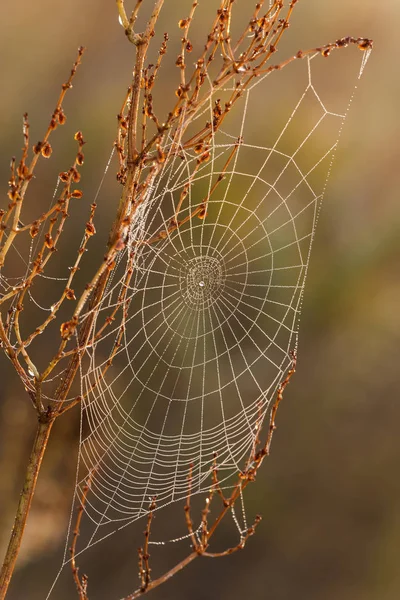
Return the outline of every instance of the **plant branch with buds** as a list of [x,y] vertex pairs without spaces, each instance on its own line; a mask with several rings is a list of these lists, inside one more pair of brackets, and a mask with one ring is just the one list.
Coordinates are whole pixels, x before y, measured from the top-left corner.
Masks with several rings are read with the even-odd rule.
[[[135,250],[140,246],[156,245],[195,219],[206,219],[208,204],[224,177],[242,142],[237,138],[224,165],[200,203],[194,208],[188,208],[187,198],[196,175],[210,157],[210,148],[217,133],[246,90],[260,76],[283,69],[292,62],[315,53],[328,57],[330,53],[350,45],[366,50],[372,48],[372,41],[362,38],[346,37],[324,46],[302,51],[276,64],[273,58],[289,26],[297,1],[258,2],[237,39],[232,41],[233,0],[220,0],[203,47],[195,61],[187,59],[194,47],[189,37],[199,1],[193,0],[188,16],[177,23],[182,36],[176,64],[179,74],[170,109],[162,119],[154,113],[153,94],[160,67],[168,48],[168,34],[164,35],[155,64],[146,66],[146,59],[165,0],[156,0],[144,31],[138,34],[135,29],[143,0],[137,0],[129,17],[123,0],[116,0],[117,13],[128,41],[136,48],[132,79],[118,116],[118,128],[115,146],[119,165],[117,179],[122,186],[104,257],[100,256],[90,279],[83,290],[76,289],[76,276],[91,240],[95,233],[96,202],[91,203],[87,219],[82,228],[83,236],[65,283],[48,315],[33,327],[22,311],[33,283],[39,284],[50,263],[54,263],[69,214],[83,197],[78,185],[84,160],[84,138],[82,132],[75,133],[76,154],[71,166],[59,174],[61,190],[53,206],[28,223],[24,222],[25,200],[39,160],[48,159],[52,154],[51,140],[53,133],[67,121],[63,107],[64,97],[72,85],[84,53],[82,46],[68,78],[63,85],[48,126],[41,140],[31,148],[28,116],[24,114],[23,125],[24,144],[20,161],[11,160],[7,209],[0,210],[0,270],[8,269],[10,250],[22,239],[32,240],[34,251],[25,275],[13,286],[5,278],[0,303],[0,338],[2,349],[18,374],[34,408],[38,425],[10,540],[0,577],[0,600],[4,600],[14,569],[47,443],[55,420],[81,402],[84,396],[69,397],[85,351],[105,336],[118,313],[127,315],[131,299],[126,294],[135,268]],[[242,534],[238,545],[218,554],[209,551],[210,539],[227,513],[231,511],[247,485],[253,481],[264,458],[269,455],[276,415],[284,390],[295,370],[296,359],[293,355],[292,367],[279,386],[276,400],[270,412],[270,422],[265,443],[260,438],[263,421],[261,413],[257,423],[257,436],[245,469],[241,472],[230,496],[225,497],[218,480],[218,461],[216,456],[212,474],[213,482],[202,513],[200,531],[194,531],[191,513],[191,473],[188,474],[188,491],[185,511],[187,528],[193,546],[189,556],[159,579],[151,580],[148,545],[157,498],[153,499],[149,508],[144,543],[139,553],[140,588],[125,599],[132,600],[162,584],[198,556],[213,557],[224,556],[243,548],[247,540],[254,532],[260,518]],[[187,182],[176,201],[171,221],[147,237],[138,239],[127,248],[128,233],[141,207],[148,203],[154,183],[169,163],[190,149],[197,157]],[[128,264],[118,300],[102,323],[97,323],[98,310],[119,257],[124,251],[128,251]],[[79,577],[76,559],[77,538],[92,480],[97,476],[93,472],[81,500],[71,553],[73,574],[80,599],[87,600],[87,580]],[[42,370],[36,363],[32,349],[38,336],[54,328],[57,347]],[[103,379],[124,336],[123,319],[112,349],[95,385]],[[209,525],[209,508],[220,499],[222,507],[213,524]],[[226,102],[214,101],[216,92],[227,88],[231,84]],[[211,121],[202,122],[202,110],[212,102]],[[49,395],[45,386],[54,379],[56,383],[55,392]],[[68,320],[61,321],[61,308],[70,307]]]

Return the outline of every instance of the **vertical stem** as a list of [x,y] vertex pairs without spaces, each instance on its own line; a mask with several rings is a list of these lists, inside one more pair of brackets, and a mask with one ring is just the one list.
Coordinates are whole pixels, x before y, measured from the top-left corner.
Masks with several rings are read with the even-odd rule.
[[31,504],[35,490],[39,471],[41,466],[42,459],[45,452],[51,429],[54,422],[54,417],[45,413],[40,418],[33,447],[30,455],[24,483],[17,510],[9,544],[6,553],[2,569],[0,575],[0,600],[4,600],[14,569]]

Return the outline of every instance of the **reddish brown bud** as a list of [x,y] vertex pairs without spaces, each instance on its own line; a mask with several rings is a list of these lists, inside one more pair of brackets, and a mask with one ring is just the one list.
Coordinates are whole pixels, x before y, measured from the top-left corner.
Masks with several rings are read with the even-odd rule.
[[30,234],[32,238],[36,237],[39,232],[39,228],[36,223],[33,223],[30,229]]
[[83,137],[83,135],[81,131],[79,131],[75,133],[74,138],[77,141],[82,145],[85,143]]
[[81,177],[80,173],[75,168],[71,168],[70,170],[72,177],[73,182],[77,183],[80,181]]
[[49,142],[46,142],[43,146],[41,150],[41,153],[44,158],[48,158],[51,156],[52,152],[52,148]]
[[77,319],[73,319],[70,321],[68,321],[61,324],[60,329],[61,337],[65,340],[69,338],[73,333],[75,330],[77,323]]
[[45,236],[45,246],[50,249],[54,248],[54,241],[52,237],[48,232]]
[[373,41],[368,39],[361,39],[358,44],[358,48],[363,51],[372,49],[373,47]]
[[17,201],[21,198],[20,197],[17,191],[17,188],[13,186],[8,192],[7,194],[11,201]]
[[93,223],[89,222],[87,222],[86,225],[85,234],[90,237],[91,236],[95,235],[96,231],[95,227],[94,227]]
[[36,145],[33,146],[33,151],[35,155],[40,154],[41,151],[43,146],[43,142],[39,141]]
[[200,142],[194,146],[194,150],[196,154],[200,154],[204,149],[204,143],[202,142]]
[[65,291],[65,295],[68,300],[76,300],[76,297],[73,289],[69,288],[68,287]]
[[205,205],[201,205],[200,212],[199,210],[198,217],[200,219],[205,219],[206,215],[207,217],[206,207]]
[[65,123],[67,119],[65,114],[61,108],[57,115],[57,119],[60,125],[66,124]]

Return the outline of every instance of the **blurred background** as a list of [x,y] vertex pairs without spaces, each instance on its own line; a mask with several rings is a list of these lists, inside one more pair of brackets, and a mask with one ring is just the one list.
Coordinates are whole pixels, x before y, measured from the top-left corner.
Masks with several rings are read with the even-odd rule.
[[[398,257],[400,214],[398,195],[400,175],[398,99],[400,91],[397,60],[400,4],[393,0],[378,5],[372,0],[339,0],[324,2],[301,0],[297,5],[287,43],[281,46],[279,57],[348,35],[374,38],[374,50],[347,119],[319,223],[309,274],[300,332],[298,371],[285,395],[271,456],[246,494],[249,514],[262,513],[263,521],[243,552],[221,560],[199,560],[151,595],[156,599],[241,598],[248,594],[254,599],[394,600],[400,596],[400,481],[398,475],[400,406],[398,400],[398,352],[400,337]],[[56,174],[70,163],[74,148],[73,133],[82,128],[87,142],[83,181],[84,196],[90,202],[98,186],[115,136],[116,117],[130,79],[134,53],[124,38],[113,0],[59,3],[24,1],[0,4],[0,114],[2,206],[6,203],[9,158],[21,151],[21,115],[29,112],[33,142],[40,138],[79,45],[89,48],[66,104],[67,126],[55,140],[51,167],[47,165],[36,188],[37,202],[51,194]],[[70,414],[56,423],[42,470],[17,570],[8,596],[12,600],[44,598],[61,560],[74,483],[78,434],[78,414]],[[2,356],[0,400],[0,547],[5,549],[35,428],[34,413],[10,364]],[[113,536],[107,547],[97,546],[92,558],[99,569],[90,579],[89,596],[92,600],[113,599],[136,588],[137,559],[134,551],[140,541]],[[166,1],[159,27],[174,36],[178,19],[186,17],[191,3]],[[99,245],[104,242],[115,196],[105,197],[98,210]],[[153,575],[161,574],[175,557],[173,547],[156,552]],[[193,36],[205,32],[214,0],[203,0]],[[61,600],[75,597],[70,575],[55,596]],[[334,102],[339,86],[341,73],[335,73],[325,82]],[[247,2],[237,0],[238,19],[244,14]],[[86,217],[87,204],[73,218]],[[226,540],[232,541],[226,524]]]

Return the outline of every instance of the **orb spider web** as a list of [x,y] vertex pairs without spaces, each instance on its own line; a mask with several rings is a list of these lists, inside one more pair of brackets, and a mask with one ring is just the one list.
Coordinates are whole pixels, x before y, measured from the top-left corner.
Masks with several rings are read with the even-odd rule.
[[[122,252],[94,318],[92,337],[81,366],[82,414],[76,499],[78,503],[89,474],[94,473],[84,509],[92,528],[78,554],[149,513],[149,502],[156,497],[157,510],[187,497],[189,472],[192,495],[208,493],[213,465],[217,462],[221,489],[232,487],[235,477],[242,470],[254,446],[260,420],[264,420],[297,350],[299,324],[305,283],[320,207],[349,103],[334,108],[315,83],[321,74],[317,53],[295,66],[303,69],[302,86],[293,90],[274,121],[258,118],[255,123],[251,115],[269,114],[263,107],[271,75],[262,77],[246,90],[234,116],[212,138],[209,159],[199,163],[196,149],[184,150],[168,157],[128,229],[126,249]],[[216,97],[196,119],[210,118]],[[273,142],[269,145],[262,144],[266,129]],[[364,53],[359,78],[370,53]],[[182,225],[174,228],[178,216]],[[66,551],[63,564],[69,562]],[[177,140],[170,139],[171,149]]]

